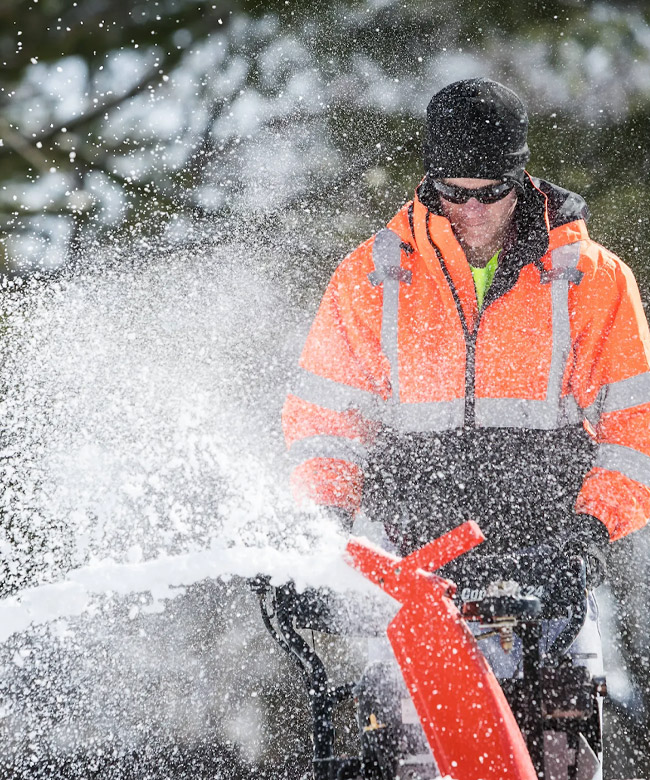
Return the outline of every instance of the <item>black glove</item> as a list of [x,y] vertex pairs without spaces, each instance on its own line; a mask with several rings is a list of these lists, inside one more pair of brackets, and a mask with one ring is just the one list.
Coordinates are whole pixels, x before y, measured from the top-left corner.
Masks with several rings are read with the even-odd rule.
[[607,574],[607,561],[610,539],[608,530],[602,522],[593,516],[585,514],[577,514],[573,524],[562,541],[562,549],[565,554],[581,557],[585,561],[586,571],[586,583],[588,588],[594,588],[601,584]]

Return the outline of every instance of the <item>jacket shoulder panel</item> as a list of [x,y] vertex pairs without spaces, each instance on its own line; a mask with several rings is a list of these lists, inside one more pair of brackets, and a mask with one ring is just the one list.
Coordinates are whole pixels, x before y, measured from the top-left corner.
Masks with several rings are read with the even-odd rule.
[[388,222],[387,227],[398,234],[402,241],[410,245],[414,245],[414,239],[412,233],[409,214],[414,203],[410,201],[402,207],[394,217]]
[[[375,240],[380,230],[358,246],[343,259],[336,268],[330,283],[345,283],[349,281],[357,282],[364,280],[369,283],[368,276],[374,269],[372,251]],[[409,224],[408,210],[410,204],[406,204],[387,224],[387,228],[396,233],[404,243],[412,246],[413,242]]]
[[548,248],[548,252],[545,258],[549,258],[549,253],[562,246],[582,241],[590,241],[585,221],[581,219],[577,219],[551,229],[548,235],[549,243]]
[[569,286],[569,303],[572,329],[576,347],[576,376],[582,376],[582,384],[587,395],[603,386],[648,371],[650,367],[650,334],[637,283],[631,269],[612,252],[593,241],[584,241],[578,268],[583,274],[579,284]]
[[602,285],[607,288],[611,285],[618,285],[622,277],[627,278],[634,278],[630,267],[614,253],[590,238],[582,241],[580,259],[578,267],[583,272],[585,281]]
[[374,242],[374,236],[359,245],[346,256],[341,261],[336,268],[330,281],[330,285],[335,284],[344,284],[348,282],[356,283],[363,278],[367,278],[367,274],[371,272],[373,268],[372,253],[372,246]]

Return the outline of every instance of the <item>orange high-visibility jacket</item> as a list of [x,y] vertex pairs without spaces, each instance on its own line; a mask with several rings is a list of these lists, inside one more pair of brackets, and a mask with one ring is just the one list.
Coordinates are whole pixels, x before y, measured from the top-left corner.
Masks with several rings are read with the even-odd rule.
[[296,496],[355,511],[361,504],[367,463],[385,428],[403,435],[417,434],[423,441],[449,432],[498,430],[505,436],[542,431],[548,443],[571,427],[587,432],[594,446],[594,456],[571,500],[575,511],[600,518],[614,540],[644,525],[650,514],[650,335],[634,276],[621,260],[589,238],[582,212],[560,207],[550,216],[549,199],[568,192],[527,176],[526,189],[539,206],[534,228],[543,233],[543,255],[527,259],[521,247],[512,250],[519,263],[510,284],[487,300],[479,314],[471,269],[447,219],[424,205],[417,195],[376,235],[353,251],[337,268],[326,291],[302,352],[299,381],[286,400],[282,418],[286,439],[295,466],[291,480]]

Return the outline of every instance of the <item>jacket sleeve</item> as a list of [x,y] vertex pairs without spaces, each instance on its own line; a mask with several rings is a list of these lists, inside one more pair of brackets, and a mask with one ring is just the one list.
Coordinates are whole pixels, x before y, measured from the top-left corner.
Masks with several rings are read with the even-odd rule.
[[283,411],[283,429],[293,467],[291,483],[294,496],[300,502],[309,499],[319,504],[355,511],[360,507],[364,468],[369,447],[376,435],[382,404],[389,394],[389,369],[381,348],[381,291],[371,286],[366,276],[373,266],[368,242],[343,261],[328,285],[302,352],[297,382],[287,397]]
[[576,379],[574,393],[587,418],[586,426],[597,442],[595,465],[586,476],[577,499],[576,511],[599,518],[607,527],[612,541],[644,526],[650,516],[650,333],[636,282],[630,269],[619,260],[602,251],[601,261],[585,273],[585,290],[575,289],[580,298],[575,315],[578,332],[574,354]]

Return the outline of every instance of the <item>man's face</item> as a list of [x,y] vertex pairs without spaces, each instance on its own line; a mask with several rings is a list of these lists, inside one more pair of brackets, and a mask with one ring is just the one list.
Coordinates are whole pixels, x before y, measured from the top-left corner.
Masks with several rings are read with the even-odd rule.
[[[441,194],[440,199],[443,213],[449,220],[460,243],[469,249],[479,249],[485,247],[490,247],[503,241],[511,219],[517,200],[516,190],[512,189],[504,198],[491,204],[484,204],[471,197],[465,204],[457,204],[447,201]],[[501,182],[498,180],[491,180],[467,178],[451,178],[442,180],[448,184],[469,189],[476,189]]]

